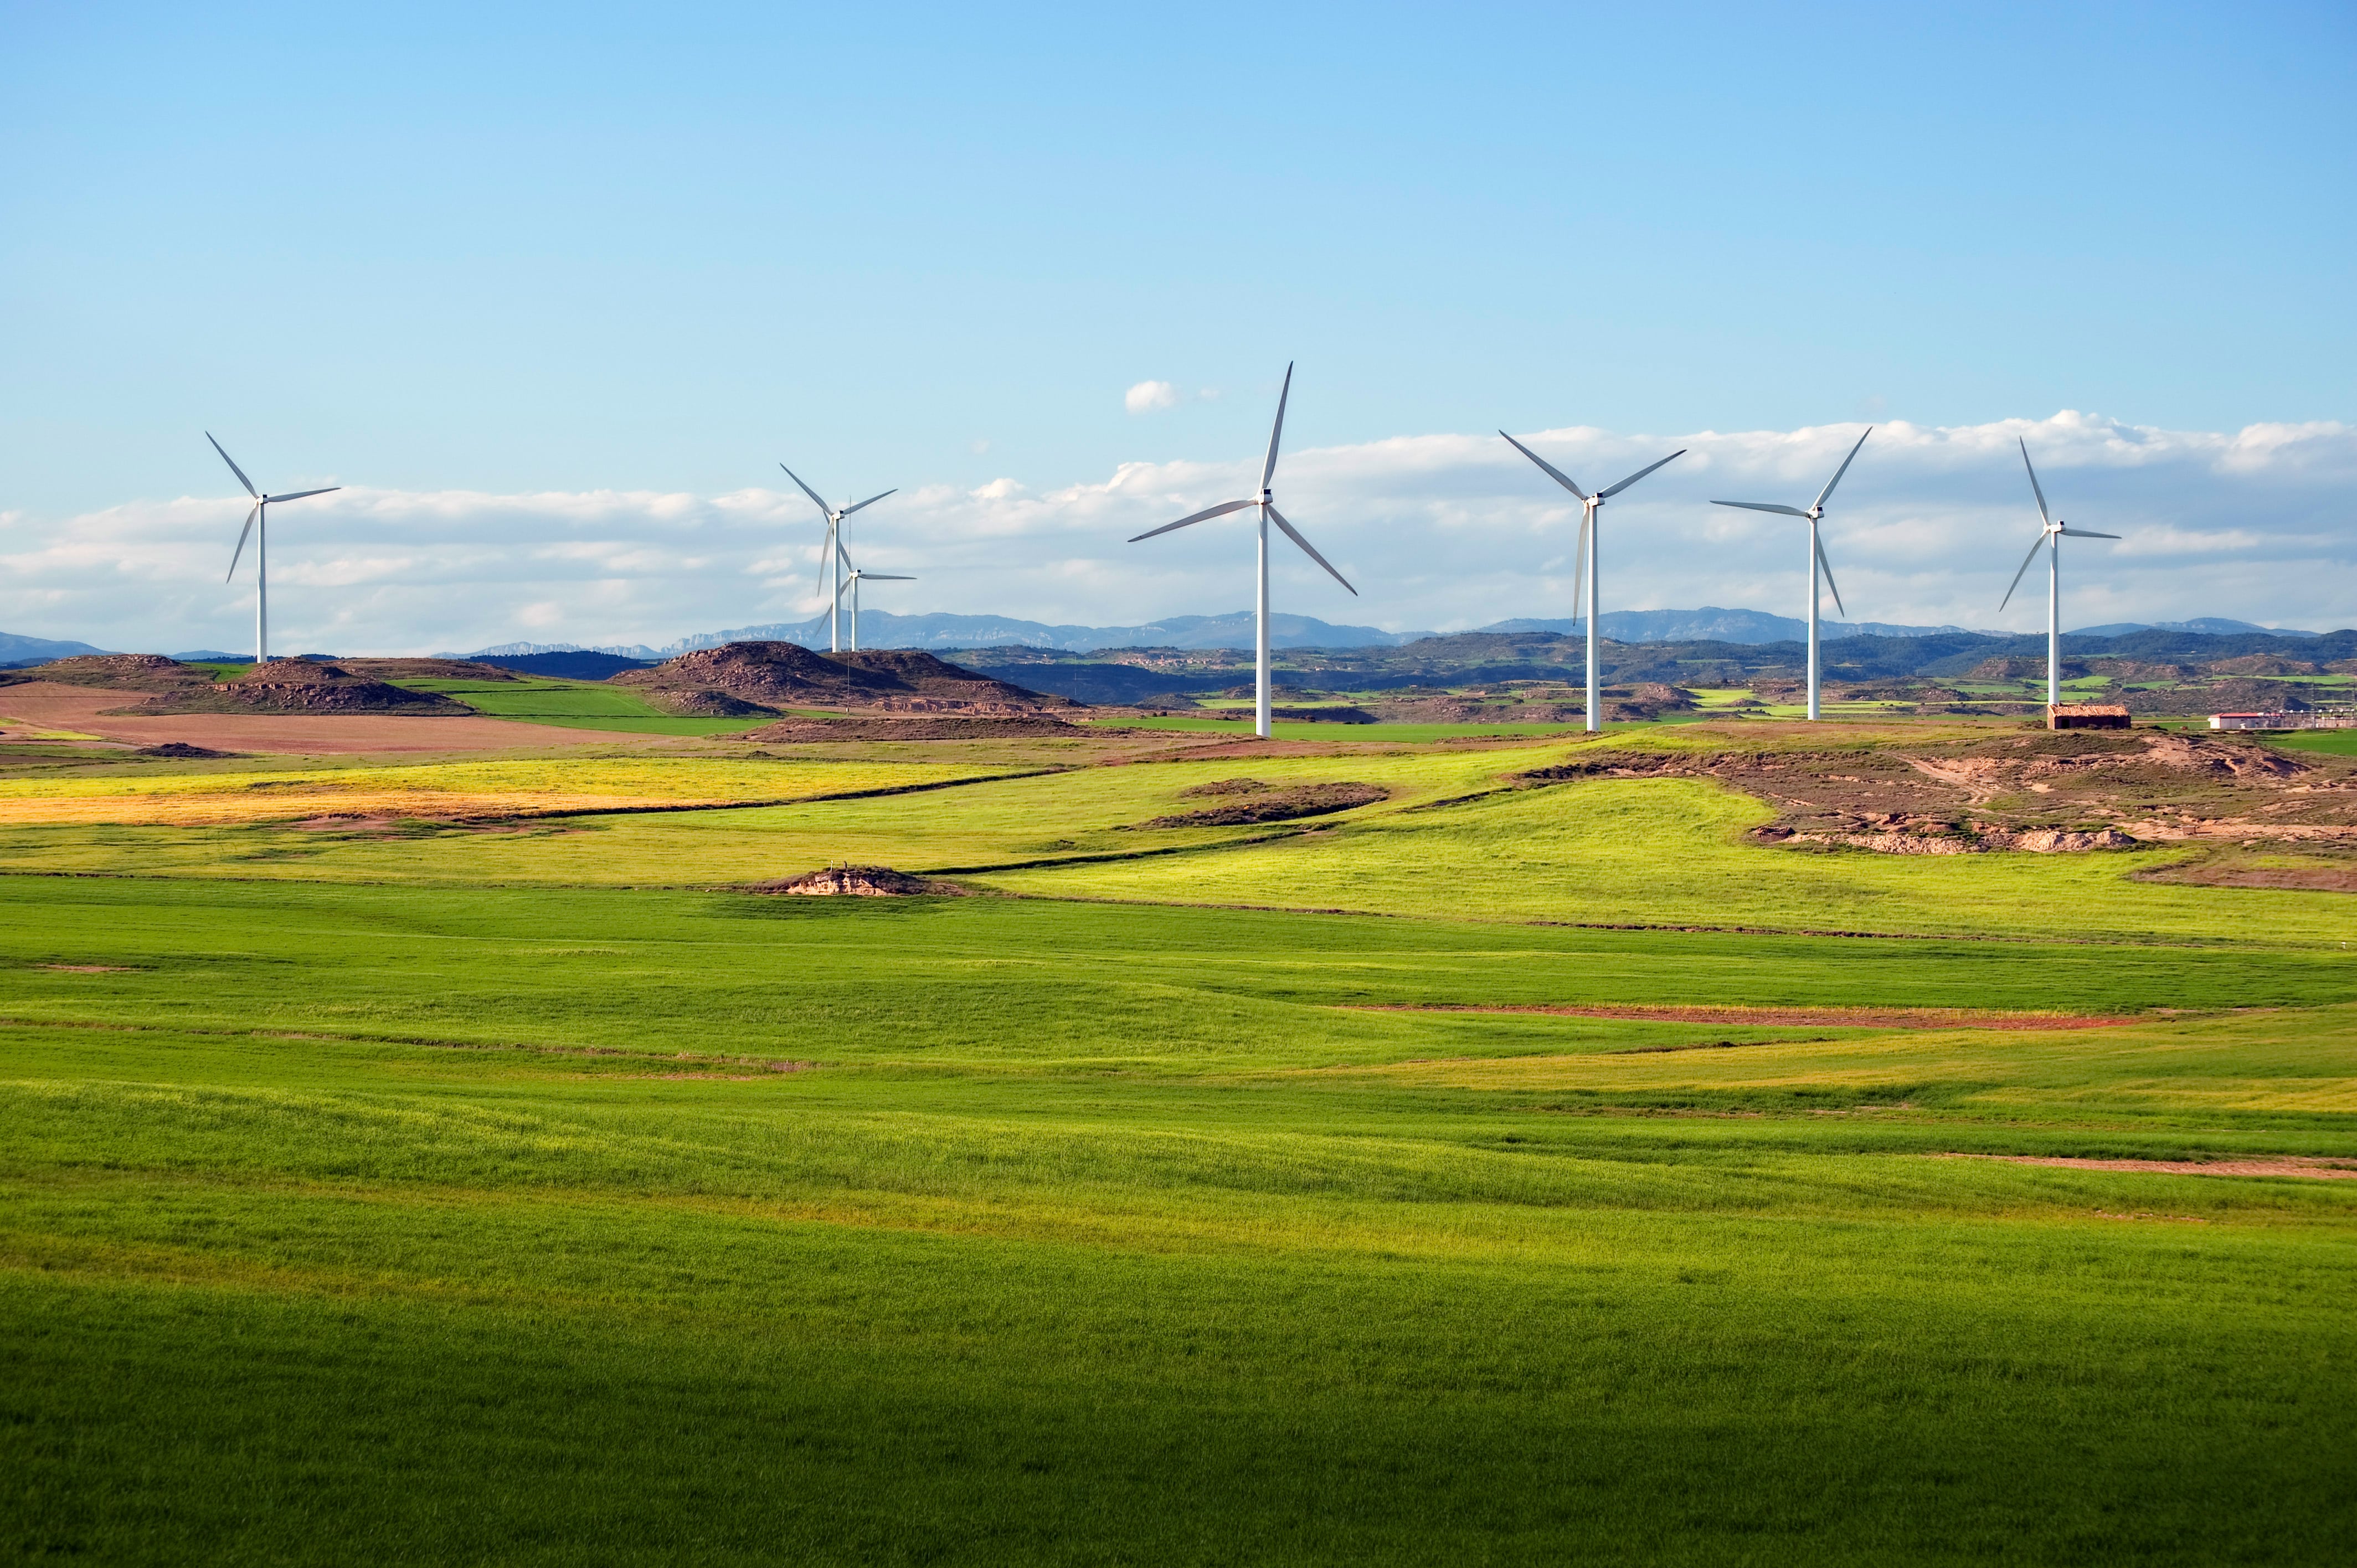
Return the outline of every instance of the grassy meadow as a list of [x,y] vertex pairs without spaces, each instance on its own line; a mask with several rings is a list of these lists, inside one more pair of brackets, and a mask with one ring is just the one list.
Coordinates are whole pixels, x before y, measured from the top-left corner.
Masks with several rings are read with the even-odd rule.
[[[1927,858],[1770,850],[1740,838],[1767,808],[1694,779],[1507,786],[1580,742],[1372,738],[1315,725],[1332,743],[1242,756],[935,744],[293,766],[57,767],[0,786],[0,1551],[105,1563],[2302,1563],[2343,1561],[2357,1532],[2357,1181],[2298,1177],[2296,1161],[2357,1163],[2357,969],[2341,895],[2144,881],[2182,851]],[[1295,823],[1146,829],[1204,781],[1375,782],[1383,801]],[[737,889],[835,861],[960,872],[972,897],[803,900]],[[2025,1164],[2023,1159],[2272,1162],[2244,1176]]]

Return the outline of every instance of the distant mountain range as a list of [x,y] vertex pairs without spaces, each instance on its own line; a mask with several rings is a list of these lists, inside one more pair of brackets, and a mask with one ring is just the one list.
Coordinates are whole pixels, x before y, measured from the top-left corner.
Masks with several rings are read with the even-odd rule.
[[2287,637],[2314,637],[2325,634],[2314,631],[2286,628],[2269,628],[2244,621],[2219,618],[2201,618],[2187,621],[2155,623],[2119,623],[2080,628],[2069,635],[2097,636],[2117,636],[2145,630],[2188,632],[2222,636],[2237,635],[2265,635]]
[[[1705,607],[1691,610],[1606,611],[1598,616],[1598,629],[1605,638],[1626,643],[1712,641],[1744,644],[1805,640],[1806,620],[1752,610]],[[1967,630],[1953,625],[1933,627],[1873,623],[1850,623],[1828,619],[1820,621],[1821,637],[1827,639],[1854,635],[1916,637]],[[1584,621],[1573,618],[1547,619],[1516,618],[1474,628],[1481,632],[1504,634],[1543,632],[1570,635],[1584,631]]]
[[[1076,653],[1117,648],[1162,647],[1194,650],[1250,649],[1254,636],[1251,613],[1177,617],[1142,625],[1101,627],[1051,624],[997,616],[936,614],[905,617],[878,609],[861,615],[862,644],[870,649],[979,650],[1022,647]],[[1806,634],[1803,619],[1754,610],[1704,607],[1698,608],[1606,612],[1598,618],[1601,634],[1622,644],[1713,641],[1749,645],[1801,640]],[[734,641],[782,640],[822,650],[827,646],[826,618],[823,616],[802,622],[751,626],[691,636],[664,646],[513,642],[441,657],[514,659],[589,653],[651,662]],[[1329,623],[1309,617],[1277,613],[1272,617],[1272,644],[1286,650],[1399,647],[1436,635],[1423,630],[1394,632],[1372,627]],[[2318,636],[2317,632],[2217,618],[2174,622],[2111,624],[2073,629],[2072,635],[2110,637],[2147,630],[2218,635]],[[82,642],[0,633],[0,668],[25,667],[64,657],[108,651]],[[1825,621],[1820,629],[1826,639],[1860,636],[1914,638],[1964,632],[1963,628]],[[1513,618],[1472,629],[1482,633],[1571,635],[1584,629],[1578,619]],[[171,655],[184,660],[235,660],[246,656],[205,649]]]
[[[1114,647],[1155,646],[1200,650],[1252,647],[1254,619],[1248,611],[1216,617],[1185,616],[1138,626],[1105,627],[1057,625],[990,615],[931,614],[905,617],[884,611],[864,611],[860,617],[861,646],[872,649],[968,649],[1017,646],[1081,651]],[[598,652],[637,659],[660,660],[737,640],[781,640],[823,650],[829,638],[825,616],[800,623],[774,623],[694,635],[666,646],[511,643],[447,657],[512,657],[566,652]],[[1432,634],[1422,631],[1394,633],[1372,627],[1330,624],[1313,618],[1279,613],[1272,616],[1272,645],[1285,648],[1397,646]]]
[[[906,617],[878,610],[861,615],[862,645],[873,649],[979,650],[1017,646],[1074,652],[1128,647],[1164,647],[1189,650],[1246,649],[1254,642],[1253,617],[1247,611],[1215,617],[1188,616],[1136,626],[1057,625],[1002,617],[935,614]],[[1753,610],[1705,607],[1692,610],[1608,611],[1598,618],[1602,636],[1626,643],[1714,641],[1752,645],[1805,639],[1804,620]],[[511,643],[447,657],[507,658],[585,651],[653,661],[738,640],[776,639],[823,650],[828,635],[823,616],[801,623],[779,623],[694,635],[666,646]],[[1392,632],[1371,627],[1330,624],[1308,616],[1273,615],[1271,645],[1284,649],[1399,647],[1437,634],[1420,630]],[[1822,621],[1821,635],[1828,639],[1852,636],[1921,637],[1966,631],[1963,627]],[[1580,620],[1514,618],[1472,629],[1486,633],[1576,633],[1585,628]],[[2227,634],[2270,634],[2271,628],[2210,617],[2189,622],[2158,623],[2154,629]],[[2118,635],[2147,628],[2139,623],[2081,628],[2074,635]],[[2273,635],[2317,635],[2286,628]]]

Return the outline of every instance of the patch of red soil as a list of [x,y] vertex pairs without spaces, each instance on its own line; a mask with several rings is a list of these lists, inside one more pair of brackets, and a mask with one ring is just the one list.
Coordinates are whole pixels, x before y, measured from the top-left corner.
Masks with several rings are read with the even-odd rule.
[[121,690],[32,681],[0,689],[0,711],[42,728],[71,730],[144,747],[176,743],[221,750],[285,755],[489,750],[578,745],[592,738],[602,746],[661,744],[669,737],[567,730],[476,715],[446,717],[356,714],[142,714],[110,712],[124,703]]
[[992,740],[1108,733],[1102,729],[1083,730],[1050,714],[1039,714],[1008,717],[953,714],[923,716],[796,716],[739,735],[739,740],[779,743],[968,740]]
[[1948,1153],[1929,1157],[1985,1160],[2042,1166],[2113,1171],[2209,1176],[2285,1176],[2321,1179],[2357,1179],[2357,1163],[2295,1156],[2231,1159],[2212,1161],[2178,1161],[2088,1158]]
[[1999,1012],[1983,1009],[1720,1006],[1396,1004],[1354,1006],[1352,1010],[1553,1015],[1639,1021],[1695,1023],[1752,1026],[1825,1026],[1937,1030],[1947,1029],[2062,1030],[2115,1026],[2137,1021],[2130,1017]]

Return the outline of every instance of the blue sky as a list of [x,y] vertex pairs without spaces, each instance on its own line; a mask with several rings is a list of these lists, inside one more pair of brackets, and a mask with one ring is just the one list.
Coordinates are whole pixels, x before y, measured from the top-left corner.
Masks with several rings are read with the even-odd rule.
[[[12,550],[110,507],[229,494],[199,431],[211,427],[265,484],[342,481],[405,492],[725,494],[773,482],[782,456],[828,489],[1103,484],[1125,463],[1229,462],[1257,447],[1284,362],[1301,361],[1287,445],[1330,448],[1483,430],[1785,431],[1872,419],[1958,427],[2081,410],[2135,425],[2195,433],[2355,419],[2353,16],[2347,6],[1352,8],[225,7],[0,5],[1,505]],[[0,626],[32,632],[44,605],[0,597]],[[1125,391],[1165,381],[1173,406],[1132,413]],[[947,596],[915,607],[1047,611]]]

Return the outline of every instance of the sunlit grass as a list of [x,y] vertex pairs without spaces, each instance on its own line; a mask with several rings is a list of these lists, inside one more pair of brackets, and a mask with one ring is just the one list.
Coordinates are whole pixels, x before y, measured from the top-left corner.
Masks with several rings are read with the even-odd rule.
[[786,799],[929,783],[973,775],[974,769],[936,762],[831,761],[576,756],[367,766],[270,765],[226,771],[81,775],[0,780],[0,827],[60,824],[221,824],[280,820],[313,814],[490,815]]

